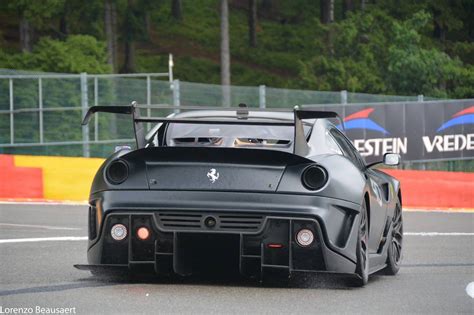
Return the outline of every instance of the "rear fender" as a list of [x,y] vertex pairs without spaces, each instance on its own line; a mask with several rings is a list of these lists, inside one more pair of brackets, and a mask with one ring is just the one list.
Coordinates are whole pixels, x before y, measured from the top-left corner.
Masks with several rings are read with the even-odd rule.
[[[344,200],[358,204],[362,204],[366,183],[365,178],[360,170],[349,160],[346,157],[338,155],[327,155],[320,158],[315,158],[316,162],[311,161],[311,163],[301,167],[301,165],[288,166],[283,176],[277,191],[284,193],[296,193],[313,194],[326,197]],[[328,174],[328,181],[325,186],[319,190],[315,191],[308,190],[301,184],[302,180],[301,178],[306,166],[314,163],[318,164],[325,168]]]

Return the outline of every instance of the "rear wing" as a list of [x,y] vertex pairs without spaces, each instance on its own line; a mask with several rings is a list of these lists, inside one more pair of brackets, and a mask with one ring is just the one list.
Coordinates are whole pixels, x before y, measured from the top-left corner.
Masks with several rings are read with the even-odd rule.
[[[239,107],[213,107],[191,106],[148,105],[138,105],[133,101],[129,106],[94,106],[90,107],[83,119],[82,125],[87,125],[94,114],[99,112],[121,114],[126,114],[131,116],[137,145],[137,148],[143,148],[146,144],[144,123],[179,123],[202,124],[241,125],[282,126],[292,126],[295,128],[294,139],[294,154],[301,156],[306,156],[310,150],[304,133],[303,122],[304,119],[328,119],[333,118],[338,119],[344,129],[344,124],[341,118],[336,112],[328,111],[321,111],[314,108],[307,107],[303,108],[296,106],[292,109],[268,108],[269,109],[249,108],[244,104],[239,104]],[[155,109],[179,111],[180,110],[191,110],[232,111],[236,113],[235,120],[224,119],[220,118],[191,118],[169,117],[144,117],[140,116],[140,109]],[[275,119],[271,120],[257,119],[248,119],[249,110],[253,112],[284,112],[293,113],[294,119],[292,120]]]

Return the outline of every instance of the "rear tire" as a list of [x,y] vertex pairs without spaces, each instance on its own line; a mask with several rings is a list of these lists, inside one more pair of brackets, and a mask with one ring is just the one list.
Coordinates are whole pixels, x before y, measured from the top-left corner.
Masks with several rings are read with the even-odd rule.
[[365,200],[361,208],[360,217],[360,222],[358,232],[358,239],[356,251],[357,262],[356,269],[356,273],[354,278],[350,283],[351,286],[362,287],[368,283],[369,271],[369,253],[368,249],[369,231],[367,208]]
[[400,265],[402,258],[403,232],[403,221],[402,210],[399,199],[397,202],[394,212],[394,215],[392,219],[392,233],[387,253],[387,266],[384,270],[385,275],[396,275],[400,269]]

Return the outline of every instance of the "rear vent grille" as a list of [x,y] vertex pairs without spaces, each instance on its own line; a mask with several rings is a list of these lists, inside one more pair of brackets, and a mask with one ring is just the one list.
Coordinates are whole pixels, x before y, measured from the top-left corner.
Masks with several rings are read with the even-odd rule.
[[197,214],[197,215],[186,214],[166,213],[162,213],[158,214],[160,223],[163,227],[172,228],[201,228],[201,221],[202,215]]
[[219,225],[223,230],[228,229],[236,229],[253,230],[251,231],[259,230],[262,224],[263,220],[263,216],[246,216],[224,215],[219,216]]
[[[181,212],[159,212],[155,213],[155,217],[160,228],[165,231],[196,231],[200,230],[205,231],[215,231],[244,232],[257,232],[262,229],[265,219],[264,215],[244,214],[232,214],[210,213],[185,213]],[[211,227],[207,227],[205,223],[206,219],[212,217],[216,222],[215,226]]]

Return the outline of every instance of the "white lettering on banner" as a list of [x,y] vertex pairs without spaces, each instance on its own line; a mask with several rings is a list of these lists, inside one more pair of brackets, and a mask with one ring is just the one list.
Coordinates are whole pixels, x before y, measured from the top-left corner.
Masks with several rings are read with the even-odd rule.
[[426,151],[429,153],[433,152],[435,149],[439,152],[449,152],[467,150],[474,150],[474,134],[456,134],[454,135],[437,135],[432,139],[427,136],[423,136],[422,138]]
[[407,154],[407,138],[405,137],[403,138],[378,138],[363,140],[365,139],[357,139],[353,141],[355,148],[359,151],[362,156],[380,156],[386,153],[390,153]]

